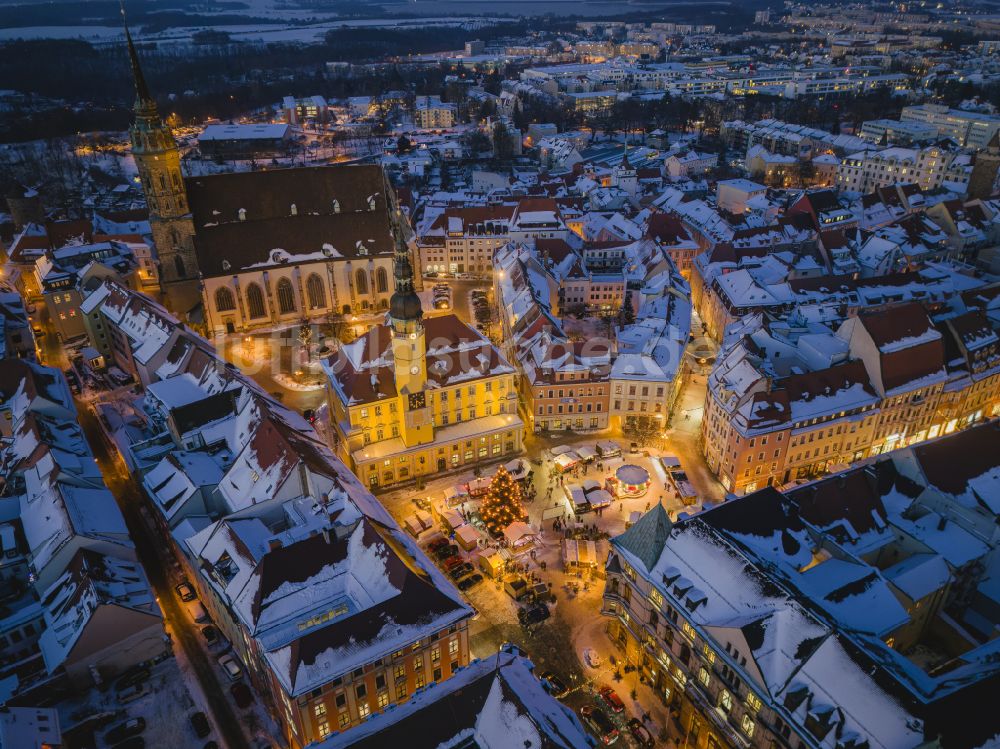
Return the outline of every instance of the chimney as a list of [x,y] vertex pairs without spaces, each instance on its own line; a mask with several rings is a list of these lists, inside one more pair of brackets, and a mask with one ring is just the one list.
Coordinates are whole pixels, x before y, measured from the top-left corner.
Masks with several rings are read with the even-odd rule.
[[272,538],[268,540],[268,548],[269,552],[273,552],[283,547],[283,542],[278,538]]

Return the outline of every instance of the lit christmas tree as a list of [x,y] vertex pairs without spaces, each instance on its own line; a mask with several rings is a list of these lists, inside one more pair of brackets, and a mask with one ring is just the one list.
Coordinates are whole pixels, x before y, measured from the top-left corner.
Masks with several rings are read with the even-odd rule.
[[482,501],[480,507],[480,514],[489,532],[495,537],[499,537],[511,523],[521,520],[526,516],[522,502],[521,488],[505,468],[500,466],[490,485],[488,492]]

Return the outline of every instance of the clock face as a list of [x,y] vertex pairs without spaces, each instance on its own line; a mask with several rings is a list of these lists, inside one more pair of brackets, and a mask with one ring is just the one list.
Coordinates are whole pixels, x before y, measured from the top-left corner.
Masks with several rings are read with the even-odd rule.
[[410,393],[409,397],[409,409],[414,410],[424,408],[425,404],[425,396],[423,392]]
[[419,366],[415,365],[413,365],[410,369],[410,374],[415,375],[419,374]]

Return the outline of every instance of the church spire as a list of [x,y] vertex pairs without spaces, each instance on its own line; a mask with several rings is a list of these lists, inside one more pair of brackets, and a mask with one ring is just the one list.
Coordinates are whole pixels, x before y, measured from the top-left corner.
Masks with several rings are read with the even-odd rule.
[[155,101],[151,95],[140,65],[138,55],[126,21],[124,0],[120,2],[121,12],[132,74],[137,96],[135,107],[137,112],[144,109],[155,111],[156,107]]
[[405,220],[400,209],[397,205],[393,213],[392,231],[395,244],[394,267],[395,288],[390,300],[390,316],[396,321],[419,321],[422,317],[422,308],[419,296],[415,293],[413,271],[409,249],[405,240],[404,227]]

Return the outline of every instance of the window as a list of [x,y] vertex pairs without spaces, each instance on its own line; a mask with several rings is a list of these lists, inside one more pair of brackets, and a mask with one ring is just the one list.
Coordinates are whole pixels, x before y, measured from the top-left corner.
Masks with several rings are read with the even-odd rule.
[[754,711],[759,711],[762,705],[762,701],[757,695],[752,692],[748,692],[746,696],[746,704],[748,708]]
[[382,691],[378,693],[377,700],[379,709],[384,709],[388,705],[389,701],[389,696],[388,691]]
[[455,638],[449,641],[449,655],[456,655],[459,650],[459,639]]
[[748,737],[753,737],[755,726],[755,722],[750,714],[744,714],[741,723],[741,728]]
[[358,704],[359,713],[360,717],[364,718],[368,717],[371,713],[371,708],[369,703],[366,701]]
[[330,729],[328,720],[324,720],[319,722],[317,726],[317,730],[320,738],[324,738],[330,734]]
[[378,293],[388,293],[388,275],[385,269],[380,267],[376,271],[375,277],[376,289]]
[[366,684],[361,684],[356,687],[356,695],[359,701],[365,698],[367,694],[367,688]]
[[710,676],[708,670],[704,667],[700,667],[698,674],[698,680],[701,684],[707,688],[710,683]]
[[321,702],[314,703],[314,713],[317,718],[321,718],[326,715],[327,709],[325,703]]
[[396,663],[393,667],[393,675],[395,679],[405,678],[406,672],[405,664],[401,663]]
[[355,275],[355,281],[356,293],[361,294],[368,294],[368,280],[366,272],[362,269],[359,269]]
[[234,297],[232,291],[228,288],[222,287],[216,290],[215,297],[216,309],[220,312],[235,310],[236,306]]
[[248,315],[250,319],[265,317],[265,309],[263,293],[260,286],[255,283],[251,283],[247,286],[246,293],[246,298],[248,310]]
[[731,711],[732,707],[732,694],[727,690],[723,689],[720,693],[719,698],[719,706],[727,713]]
[[294,312],[295,308],[294,292],[291,283],[288,278],[281,278],[277,283],[276,288],[276,292],[279,310],[283,314]]
[[397,701],[401,701],[406,699],[407,695],[407,686],[405,680],[398,682],[396,688],[396,697]]
[[323,283],[318,274],[313,273],[308,276],[306,284],[306,289],[309,308],[314,309],[324,308],[326,305],[326,297]]
[[339,714],[338,721],[340,728],[344,728],[348,726],[350,722],[350,716],[348,712],[344,712]]

